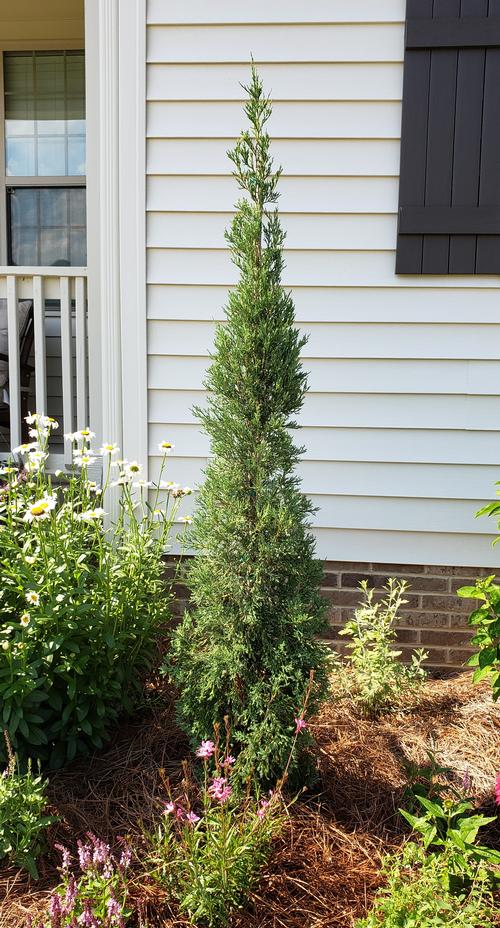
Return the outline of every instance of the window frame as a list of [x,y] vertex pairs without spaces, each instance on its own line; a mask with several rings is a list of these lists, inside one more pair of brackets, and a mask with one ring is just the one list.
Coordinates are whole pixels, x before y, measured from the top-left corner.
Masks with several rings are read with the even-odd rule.
[[[35,49],[32,43],[22,42],[14,44],[8,43],[0,47],[0,266],[8,267],[9,253],[9,231],[8,189],[16,187],[62,188],[73,187],[87,189],[87,173],[83,175],[35,176],[12,176],[6,174],[5,131],[5,98],[4,75],[4,58],[5,52],[50,52],[81,51],[86,58],[85,48],[80,41],[58,40],[52,42],[40,42]],[[87,103],[85,99],[85,114],[87,111]]]

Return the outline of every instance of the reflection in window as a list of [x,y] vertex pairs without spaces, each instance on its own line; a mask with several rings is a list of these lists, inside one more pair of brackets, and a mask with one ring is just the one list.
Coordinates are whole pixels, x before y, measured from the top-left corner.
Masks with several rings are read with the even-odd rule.
[[4,53],[6,169],[7,176],[85,176],[85,65],[83,52],[62,51],[58,52],[26,52]]
[[10,221],[10,250],[9,263],[16,266],[86,266],[86,204],[85,189],[77,187],[49,187],[45,188],[19,187],[8,190],[8,201]]

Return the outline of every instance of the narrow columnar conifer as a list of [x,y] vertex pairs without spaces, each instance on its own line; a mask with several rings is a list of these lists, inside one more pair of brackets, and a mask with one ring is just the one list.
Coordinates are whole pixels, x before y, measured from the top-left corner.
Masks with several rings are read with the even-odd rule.
[[[178,720],[195,742],[212,736],[214,723],[229,717],[234,749],[239,752],[242,769],[266,784],[279,774],[287,757],[311,671],[316,679],[309,708],[316,709],[326,690],[327,651],[316,639],[324,626],[325,604],[319,593],[323,566],[316,560],[309,523],[313,508],[301,489],[295,468],[303,449],[295,446],[292,434],[308,385],[299,357],[306,341],[295,328],[292,296],[281,287],[284,237],[276,206],[281,169],[274,169],[266,126],[272,107],[254,68],[245,109],[249,124],[228,156],[234,164],[233,175],[244,193],[226,238],[240,279],[229,296],[225,323],[217,327],[211,366],[207,375],[208,407],[195,410],[211,442],[211,456],[189,538],[198,555],[187,574],[193,605],[173,635],[170,672],[178,688]],[[308,745],[308,735],[301,734],[299,744]],[[301,750],[296,757],[298,774]]]

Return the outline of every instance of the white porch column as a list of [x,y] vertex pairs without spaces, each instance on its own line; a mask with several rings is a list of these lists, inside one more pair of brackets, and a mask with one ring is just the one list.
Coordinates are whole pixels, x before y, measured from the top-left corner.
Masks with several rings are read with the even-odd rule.
[[88,161],[87,173],[88,195],[87,199],[90,386],[90,419],[99,439],[118,442],[126,457],[136,459],[147,468],[146,297],[145,260],[145,123],[146,17],[145,0],[85,0]]

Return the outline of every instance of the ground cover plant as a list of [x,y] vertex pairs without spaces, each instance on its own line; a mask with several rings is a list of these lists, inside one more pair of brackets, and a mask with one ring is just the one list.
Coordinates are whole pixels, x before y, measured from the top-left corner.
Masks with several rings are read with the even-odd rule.
[[[170,588],[164,577],[163,556],[183,490],[165,486],[164,500],[147,501],[148,486],[141,481],[140,468],[135,462],[117,461],[118,449],[112,444],[103,446],[103,485],[98,487],[89,477],[88,469],[97,459],[90,445],[92,434],[87,429],[67,437],[73,447],[74,470],[54,483],[46,468],[49,435],[58,424],[45,416],[29,415],[30,442],[18,449],[24,467],[9,465],[0,470],[0,694],[1,722],[21,760],[33,755],[56,767],[78,754],[101,748],[108,738],[120,712],[130,710],[141,687],[142,676],[152,664],[159,629],[169,616]],[[108,530],[104,523],[108,495],[112,489],[119,494],[118,517]]]
[[9,762],[0,779],[0,861],[6,858],[14,865],[26,869],[36,880],[38,876],[36,861],[45,847],[45,834],[47,827],[55,822],[55,818],[47,813],[47,783],[40,774],[33,774],[30,763],[25,773],[19,770],[17,761],[12,751],[6,731],[4,737]]
[[[292,438],[308,382],[299,360],[305,341],[294,326],[294,306],[290,295],[281,288],[284,237],[276,207],[280,170],[273,167],[266,125],[272,108],[254,69],[245,108],[249,125],[230,154],[237,183],[244,194],[226,239],[241,279],[229,295],[225,324],[217,328],[214,356],[206,381],[209,396],[207,409],[196,411],[210,439],[213,459],[207,468],[189,540],[200,556],[195,559],[187,577],[194,609],[186,614],[174,637],[168,671],[179,689],[178,721],[195,743],[210,737],[214,720],[221,724],[228,715],[243,778],[251,773],[262,782],[273,783],[286,762],[293,733],[293,719],[303,700],[310,671],[315,670],[316,687],[311,699],[311,710],[318,706],[326,691],[327,651],[315,637],[324,628],[325,605],[319,593],[322,567],[314,558],[314,540],[308,524],[313,510],[310,501],[302,494],[295,468],[301,453]],[[306,753],[294,759],[294,768],[306,759]]]
[[478,877],[469,889],[464,889],[453,895],[444,885],[447,874],[447,859],[427,856],[421,847],[411,842],[404,849],[402,854],[389,855],[384,861],[383,869],[387,882],[383,889],[377,894],[373,907],[369,914],[356,922],[356,928],[450,928],[491,928],[494,924],[494,899],[487,881]]
[[409,665],[402,664],[399,659],[401,652],[395,649],[396,633],[396,624],[399,612],[406,602],[404,595],[407,589],[407,582],[388,579],[385,598],[378,602],[374,602],[374,590],[369,588],[367,580],[361,583],[362,601],[353,616],[339,633],[349,638],[347,645],[349,653],[346,666],[339,668],[339,682],[364,715],[369,716],[394,707],[407,695],[416,691],[426,677],[423,664],[427,656],[424,650],[415,650]]

